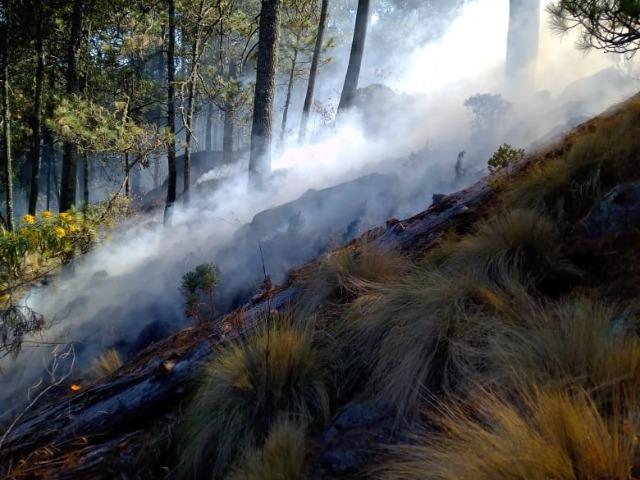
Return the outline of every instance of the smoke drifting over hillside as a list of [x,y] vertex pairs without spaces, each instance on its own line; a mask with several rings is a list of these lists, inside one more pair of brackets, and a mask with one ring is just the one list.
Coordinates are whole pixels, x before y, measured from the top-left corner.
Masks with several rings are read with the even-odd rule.
[[[246,162],[213,192],[193,197],[189,206],[176,205],[173,224],[165,229],[157,218],[120,227],[113,235],[113,240],[78,260],[49,285],[33,290],[24,302],[54,324],[35,340],[76,342],[77,363],[80,369],[105,349],[115,347],[126,354],[186,324],[178,288],[181,276],[199,263],[213,261],[219,265],[222,277],[222,305],[228,305],[249,291],[262,275],[258,244],[264,245],[266,269],[280,282],[284,272],[394,216],[405,216],[425,209],[433,192],[446,193],[470,182],[483,173],[488,156],[503,141],[524,148],[552,133],[558,133],[637,90],[637,82],[619,64],[622,59],[593,52],[587,56],[575,50],[572,38],[551,35],[543,14],[540,53],[533,92],[508,84],[503,76],[508,22],[508,0],[480,0],[468,2],[452,13],[451,21],[438,38],[423,44],[407,44],[392,57],[404,60],[381,79],[379,65],[386,67],[387,52],[366,50],[361,86],[381,82],[396,90],[394,95],[379,87],[372,96],[386,99],[379,107],[373,103],[339,118],[334,127],[319,130],[310,144],[298,146],[293,139],[275,150],[273,183],[267,192],[246,191]],[[26,350],[15,360],[2,360],[3,375],[0,379],[0,404],[35,382],[48,358],[47,348]],[[463,101],[478,93],[500,94],[509,105],[498,121],[479,124]],[[347,47],[335,53],[336,61],[321,74],[319,100],[329,102],[343,79]],[[259,212],[294,201],[310,189],[322,190],[373,173],[379,174],[321,195],[310,193],[300,203],[255,217]],[[456,178],[453,167],[460,151],[466,151],[465,175]],[[593,80],[580,80],[609,68]],[[215,178],[218,172],[208,172],[202,180]]]

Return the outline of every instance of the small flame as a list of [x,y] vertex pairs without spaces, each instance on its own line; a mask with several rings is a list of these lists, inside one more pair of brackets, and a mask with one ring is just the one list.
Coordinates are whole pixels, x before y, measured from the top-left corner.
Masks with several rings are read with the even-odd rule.
[[77,384],[71,384],[70,386],[70,390],[73,392],[77,392],[81,390],[81,386]]

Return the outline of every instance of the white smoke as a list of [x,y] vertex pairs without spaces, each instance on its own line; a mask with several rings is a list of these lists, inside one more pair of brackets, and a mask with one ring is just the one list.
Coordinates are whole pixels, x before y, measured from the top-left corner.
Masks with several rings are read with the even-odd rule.
[[[512,138],[523,148],[557,126],[565,128],[573,113],[562,107],[560,95],[572,82],[606,68],[615,67],[621,59],[599,53],[584,54],[575,50],[571,36],[562,39],[549,33],[545,17],[535,89],[550,91],[543,102],[531,92],[515,96],[506,88],[502,73],[504,63],[509,0],[479,0],[467,2],[440,38],[393,55],[406,60],[385,78],[385,83],[406,96],[375,120],[386,126],[372,135],[367,126],[373,119],[354,114],[342,117],[334,128],[318,132],[311,143],[300,146],[291,138],[273,159],[274,175],[272,186],[265,192],[247,191],[246,162],[213,192],[193,197],[189,206],[176,205],[172,226],[162,226],[160,211],[154,217],[127,223],[114,232],[111,240],[78,260],[49,285],[33,289],[25,303],[54,323],[51,328],[32,340],[76,341],[80,365],[85,365],[105,348],[136,345],[137,339],[157,339],[185,324],[178,287],[182,274],[200,263],[213,260],[222,252],[234,284],[250,283],[260,276],[261,264],[255,259],[259,238],[245,247],[237,244],[237,235],[259,212],[295,200],[309,189],[323,189],[371,172],[398,172],[406,182],[418,182],[423,194],[414,202],[403,197],[404,204],[389,206],[392,214],[404,215],[426,209],[425,199],[437,190],[460,187],[453,182],[453,164],[459,151],[483,152],[469,159],[479,168],[487,161],[481,154]],[[469,113],[463,106],[464,99],[476,93],[501,93],[515,105],[509,120],[486,145],[476,146]],[[6,359],[0,363],[4,376],[0,378],[0,404],[32,383],[47,358],[47,349],[26,349],[16,360]],[[581,100],[581,113],[592,114],[634,91],[638,85],[629,79],[622,90],[617,83],[609,89],[604,85],[595,101]],[[344,64],[348,48],[334,54],[341,59],[319,76],[321,100],[327,101],[344,78],[344,71],[335,72],[335,65]],[[361,85],[379,81],[377,59],[385,57],[384,52],[366,52]],[[307,220],[344,216],[343,209],[328,211],[320,204],[302,212]],[[374,222],[384,222],[379,204],[363,217]],[[419,167],[407,166],[406,157],[413,152],[421,152]],[[298,245],[292,243],[283,249],[294,259]],[[213,170],[196,183],[201,184],[220,175]],[[356,192],[346,203],[357,203],[361,195]],[[276,260],[267,256],[267,269],[272,267]],[[518,129],[519,122],[528,122],[525,128]]]

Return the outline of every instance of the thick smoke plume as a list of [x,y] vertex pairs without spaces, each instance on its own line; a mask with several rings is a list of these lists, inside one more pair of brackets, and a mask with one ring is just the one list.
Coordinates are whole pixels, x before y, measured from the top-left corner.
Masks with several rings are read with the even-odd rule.
[[[388,72],[388,53],[367,49],[361,85],[384,83],[394,90],[380,86],[364,89],[360,108],[338,119],[333,127],[319,129],[309,144],[301,146],[292,138],[276,148],[273,181],[268,191],[256,192],[247,190],[246,163],[240,163],[214,191],[201,190],[188,206],[177,205],[171,227],[163,227],[160,216],[125,224],[112,234],[113,239],[75,262],[48,285],[34,289],[23,301],[50,321],[51,327],[31,341],[74,342],[79,371],[103,350],[116,347],[124,357],[187,324],[178,287],[182,275],[204,261],[217,263],[222,277],[219,302],[222,310],[247,298],[263,273],[258,245],[263,246],[266,268],[276,282],[284,279],[286,271],[394,216],[401,217],[426,209],[433,193],[446,193],[466,185],[484,173],[487,159],[500,143],[508,142],[519,148],[532,148],[634,92],[637,86],[628,64],[618,57],[576,52],[571,37],[560,38],[549,33],[544,13],[534,89],[524,89],[509,82],[504,74],[508,23],[508,0],[475,0],[456,10],[446,26],[435,25],[437,39],[421,43],[408,38],[392,56],[397,62]],[[51,348],[25,348],[17,359],[3,359],[0,381],[0,403],[7,408],[10,397],[20,398],[41,374]],[[348,48],[335,52],[336,61],[321,73],[319,99],[327,104],[337,97]],[[479,98],[504,106],[489,116],[464,106],[465,100],[477,94],[493,95]],[[221,174],[213,170],[197,181],[201,185]],[[464,167],[456,174],[454,164],[464,150]],[[385,34],[374,18],[372,30],[377,37]],[[292,108],[301,110],[302,90]]]

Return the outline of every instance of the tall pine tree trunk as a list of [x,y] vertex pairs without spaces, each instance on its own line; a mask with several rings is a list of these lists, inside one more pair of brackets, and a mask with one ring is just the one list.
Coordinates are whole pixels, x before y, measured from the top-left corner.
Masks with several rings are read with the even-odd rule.
[[539,46],[540,12],[540,0],[510,0],[509,27],[507,45],[506,71],[509,78],[513,81],[517,82],[524,88],[530,88],[535,72],[535,63],[537,58]]
[[36,46],[35,50],[36,60],[35,86],[34,89],[34,110],[32,120],[31,168],[31,181],[28,206],[28,211],[32,216],[36,213],[39,190],[41,155],[42,109],[42,97],[44,78],[44,55],[42,26],[43,18],[43,9],[42,0],[35,0],[36,30]]
[[2,89],[2,121],[3,129],[2,162],[3,168],[6,198],[6,228],[11,231],[14,227],[13,214],[13,181],[12,162],[11,139],[11,122],[12,122],[10,109],[9,62],[9,47],[10,25],[12,13],[11,10],[11,4],[12,0],[4,0],[2,4],[4,16],[4,24],[2,30],[1,75]]
[[89,205],[90,201],[90,180],[89,157],[86,151],[83,155],[83,208],[85,212]]
[[165,224],[169,222],[171,218],[171,213],[176,199],[177,179],[176,157],[175,128],[175,61],[174,57],[175,53],[175,0],[168,0],[169,28],[169,33],[167,55],[167,78],[168,82],[167,93],[167,122],[168,132],[170,137],[167,150],[168,179],[167,182],[167,193],[164,217]]
[[[83,10],[83,0],[74,0],[74,4],[71,21],[71,30],[67,48],[66,94],[70,97],[79,91],[79,85],[77,69],[78,56],[81,42]],[[76,199],[77,165],[75,155],[75,148],[73,143],[66,141],[63,147],[63,157],[60,194],[60,202],[59,209],[61,212],[69,210],[75,203]]]
[[[228,164],[233,162],[234,158],[234,146],[235,124],[235,95],[230,94],[225,104],[223,134],[223,162]],[[229,59],[228,72],[228,77],[231,82],[235,81],[237,76],[237,67],[236,63],[233,59]]]
[[200,58],[200,46],[202,34],[202,29],[201,25],[204,6],[204,0],[201,0],[198,12],[198,19],[195,31],[191,54],[191,61],[192,61],[190,78],[188,82],[188,99],[185,129],[184,166],[183,177],[183,192],[185,201],[188,201],[190,186],[191,148],[194,126],[193,118],[194,114],[196,89]]
[[129,198],[131,197],[130,186],[130,160],[129,153],[125,151],[124,156],[124,173],[125,177],[124,181],[125,195],[128,199]]
[[213,152],[213,141],[214,116],[214,112],[213,103],[209,101],[207,105],[206,123],[205,130],[205,152]]
[[280,141],[283,142],[286,134],[286,129],[288,117],[288,113],[291,101],[294,82],[295,80],[295,70],[297,65],[298,51],[296,48],[293,53],[293,54],[287,88],[287,92],[284,106],[281,126]]
[[338,111],[342,111],[350,107],[353,101],[358,85],[362,62],[369,20],[370,0],[359,0],[357,12],[353,39],[349,63],[340,101]]
[[321,12],[312,61],[310,69],[309,77],[300,126],[299,141],[304,142],[306,138],[308,123],[311,107],[313,103],[315,91],[315,87],[322,49],[328,14],[329,0],[322,0]]
[[273,103],[278,56],[280,21],[282,0],[263,0],[260,17],[259,30],[259,39],[255,93],[251,140],[251,148],[249,170],[250,184],[259,187],[263,185],[271,168],[271,153]]

